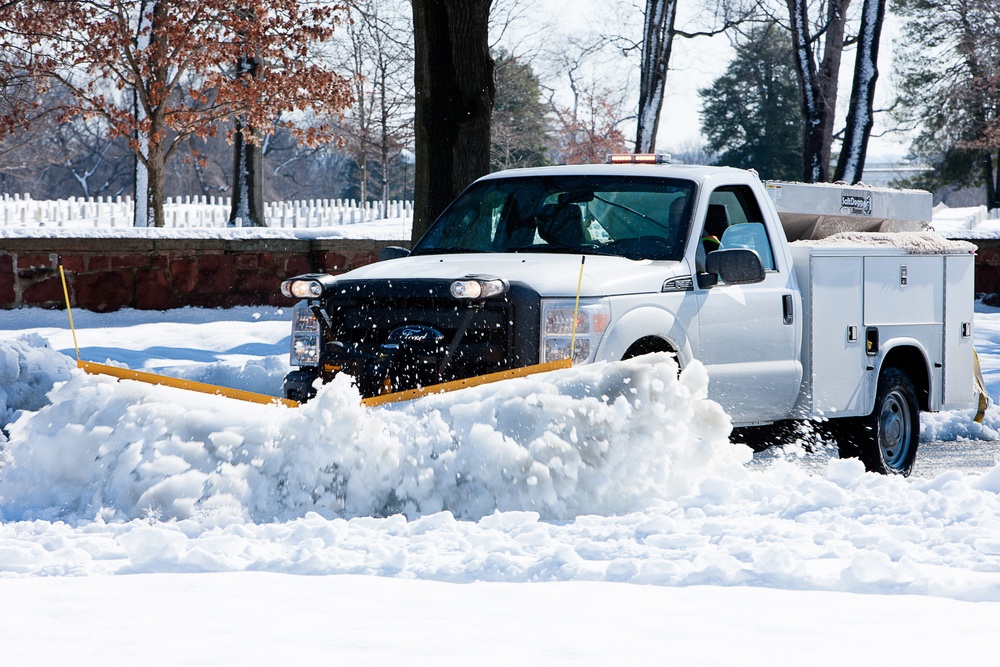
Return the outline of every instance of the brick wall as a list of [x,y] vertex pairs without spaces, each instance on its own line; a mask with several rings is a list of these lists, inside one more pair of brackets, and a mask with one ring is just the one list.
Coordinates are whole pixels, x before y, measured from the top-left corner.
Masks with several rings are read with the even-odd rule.
[[[165,309],[185,306],[224,307],[239,305],[289,305],[292,301],[280,295],[280,281],[307,272],[339,273],[373,262],[386,245],[400,245],[399,241],[353,240],[255,239],[251,240],[141,239],[80,239],[0,238],[0,308],[9,309],[28,305],[63,308],[64,300],[57,265],[61,256],[73,306],[104,313],[124,307],[143,309]],[[975,292],[994,296],[989,300],[1000,306],[1000,239],[977,239]]]
[[987,294],[986,302],[994,306],[1000,305],[1000,239],[984,239],[974,238],[969,240],[977,246],[975,288],[976,294]]
[[287,305],[293,302],[280,294],[280,281],[307,272],[340,273],[375,261],[383,247],[401,242],[357,240],[253,239],[248,240],[192,239],[7,238],[0,240],[0,308],[9,309],[28,305],[63,308],[64,297],[57,264],[62,261],[72,305],[102,313],[125,307],[141,309],[165,309],[185,306],[226,307],[241,305]]

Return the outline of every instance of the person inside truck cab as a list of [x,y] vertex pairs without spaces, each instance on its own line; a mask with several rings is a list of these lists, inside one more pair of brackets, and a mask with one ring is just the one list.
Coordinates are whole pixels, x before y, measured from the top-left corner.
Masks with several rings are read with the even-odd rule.
[[727,208],[724,204],[709,204],[705,223],[696,255],[697,270],[704,273],[707,253],[720,249],[722,237],[729,225],[729,218]]
[[581,208],[578,204],[571,202],[566,203],[545,205],[539,217],[538,234],[547,243],[558,247],[571,248],[578,247],[587,241],[583,227],[583,217]]

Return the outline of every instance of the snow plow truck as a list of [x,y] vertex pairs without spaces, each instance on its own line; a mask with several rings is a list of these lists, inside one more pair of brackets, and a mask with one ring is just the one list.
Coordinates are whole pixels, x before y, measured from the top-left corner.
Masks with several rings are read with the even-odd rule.
[[580,364],[665,352],[675,355],[680,368],[699,359],[709,375],[709,397],[721,404],[737,427],[765,427],[802,420],[823,422],[836,438],[842,453],[859,456],[871,471],[908,475],[916,458],[920,412],[976,407],[973,313],[974,246],[926,231],[931,212],[930,193],[833,184],[763,182],[752,170],[671,164],[662,156],[610,155],[607,164],[520,169],[493,173],[472,183],[440,216],[412,249],[388,247],[378,262],[340,275],[306,274],[283,282],[283,294],[301,300],[292,313],[291,372],[284,381],[285,397],[303,402],[338,372],[352,375],[363,397],[377,397],[556,362]]

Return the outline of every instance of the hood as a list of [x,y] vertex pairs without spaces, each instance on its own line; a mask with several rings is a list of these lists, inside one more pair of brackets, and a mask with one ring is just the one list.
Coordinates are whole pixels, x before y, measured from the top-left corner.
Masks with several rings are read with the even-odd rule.
[[[458,279],[472,275],[489,275],[528,285],[544,297],[571,297],[576,295],[580,274],[581,256],[564,254],[492,253],[429,255],[402,258],[374,263],[337,276],[337,279],[363,280],[422,279]],[[683,263],[670,261],[632,260],[620,257],[587,255],[583,271],[581,296],[591,297],[660,292],[664,281],[677,275],[691,275]]]

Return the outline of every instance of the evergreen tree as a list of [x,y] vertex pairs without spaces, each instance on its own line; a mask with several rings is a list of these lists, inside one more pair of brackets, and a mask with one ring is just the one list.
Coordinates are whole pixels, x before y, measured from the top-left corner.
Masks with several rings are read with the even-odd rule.
[[702,130],[708,141],[708,149],[717,156],[717,164],[756,169],[762,178],[794,180],[801,174],[802,154],[802,114],[799,102],[799,87],[789,39],[775,24],[751,30],[745,43],[737,45],[735,57],[725,72],[710,86],[699,91],[703,106]]
[[496,72],[496,93],[492,115],[491,138],[491,169],[496,170],[520,167],[544,166],[551,163],[547,150],[546,117],[547,107],[543,102],[539,80],[530,66],[501,50],[494,56]]
[[935,169],[911,184],[932,189],[948,185],[984,187],[986,206],[1000,209],[1000,4],[995,0],[894,0],[893,6],[906,19],[899,62],[900,97],[896,117],[905,124],[920,130],[910,149],[915,157],[925,159]]

